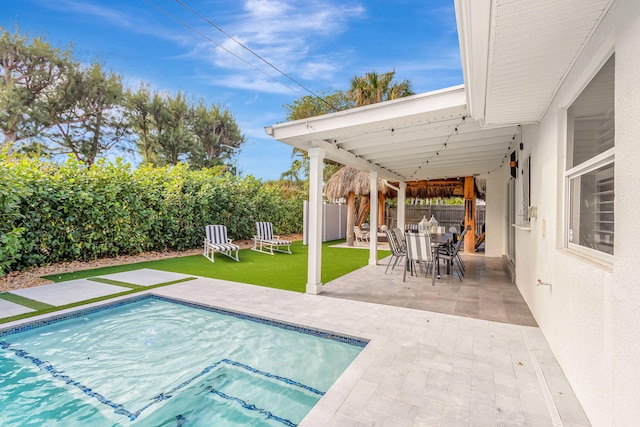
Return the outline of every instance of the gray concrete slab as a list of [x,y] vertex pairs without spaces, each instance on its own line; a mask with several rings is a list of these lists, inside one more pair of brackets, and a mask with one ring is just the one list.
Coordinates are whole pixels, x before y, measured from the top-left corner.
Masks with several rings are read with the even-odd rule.
[[100,276],[97,277],[143,286],[150,286],[188,278],[193,276],[183,274],[150,269],[139,269],[130,271]]
[[34,311],[31,309],[18,304],[0,299],[0,318],[4,318],[11,317],[17,315]]
[[75,280],[50,284],[29,288],[10,291],[10,293],[55,306],[59,306],[127,291],[129,288],[95,282],[87,279],[79,279]]

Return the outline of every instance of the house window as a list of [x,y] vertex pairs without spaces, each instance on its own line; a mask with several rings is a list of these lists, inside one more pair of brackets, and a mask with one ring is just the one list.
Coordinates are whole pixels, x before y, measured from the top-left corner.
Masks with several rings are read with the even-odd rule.
[[614,104],[614,56],[612,56],[569,108],[567,114],[568,142],[566,176],[568,195],[568,212],[567,237],[568,247],[589,253],[598,257],[607,259],[614,254],[614,171],[615,149]]

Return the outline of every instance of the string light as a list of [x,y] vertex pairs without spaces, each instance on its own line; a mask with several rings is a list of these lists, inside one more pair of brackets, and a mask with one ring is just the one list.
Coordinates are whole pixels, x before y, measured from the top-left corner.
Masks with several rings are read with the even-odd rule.
[[419,165],[411,176],[414,180],[418,171],[424,166],[428,165],[429,161],[436,157],[440,155],[440,151],[447,149],[447,144],[450,138],[455,134],[457,134],[459,125],[464,122],[466,116],[461,116],[461,120],[455,127],[452,133],[449,134],[444,142],[441,146],[435,153],[436,154],[432,156]]

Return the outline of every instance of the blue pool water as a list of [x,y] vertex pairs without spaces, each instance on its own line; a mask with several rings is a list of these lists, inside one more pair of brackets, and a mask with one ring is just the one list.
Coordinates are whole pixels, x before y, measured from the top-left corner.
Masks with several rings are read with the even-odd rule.
[[297,425],[365,346],[367,341],[332,334],[189,303],[182,303],[155,296],[146,296],[76,312],[49,320],[0,331],[0,426],[208,426],[215,425],[290,426]]

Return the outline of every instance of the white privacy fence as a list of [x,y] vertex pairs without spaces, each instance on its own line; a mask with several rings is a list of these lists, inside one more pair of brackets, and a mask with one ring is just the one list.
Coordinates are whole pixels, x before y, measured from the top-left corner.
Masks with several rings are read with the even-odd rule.
[[[340,204],[323,204],[322,229],[322,241],[328,241],[342,239],[346,238],[347,206]],[[308,244],[308,240],[309,226],[308,221],[309,209],[309,205],[308,201],[304,201],[303,234],[303,244]]]

